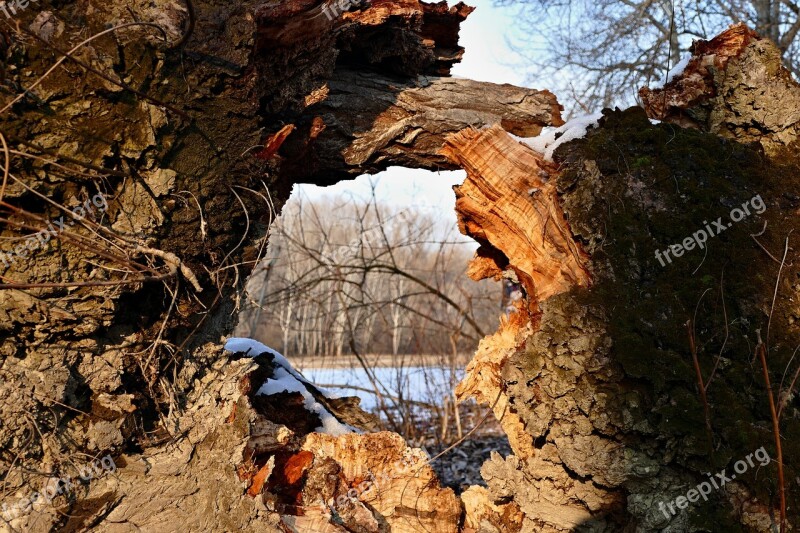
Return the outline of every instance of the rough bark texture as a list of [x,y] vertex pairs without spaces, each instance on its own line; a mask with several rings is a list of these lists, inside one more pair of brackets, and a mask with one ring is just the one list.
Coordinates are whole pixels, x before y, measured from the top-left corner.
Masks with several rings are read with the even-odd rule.
[[[671,514],[661,508],[707,479],[704,472],[733,474],[734,464],[763,446],[774,460],[776,456],[766,392],[754,351],[757,335],[769,336],[769,362],[773,385],[790,380],[781,378],[800,339],[795,298],[798,272],[795,246],[785,240],[797,229],[798,158],[770,160],[757,148],[740,145],[713,135],[650,123],[640,108],[606,113],[598,130],[556,152],[561,171],[552,177],[572,232],[589,256],[590,287],[575,287],[538,304],[542,311],[532,322],[511,318],[496,336],[485,339],[459,390],[493,407],[512,438],[515,456],[492,458],[481,470],[494,501],[514,501],[525,515],[524,530],[545,531],[769,531],[777,516],[776,462],[740,472],[720,490]],[[765,210],[724,227],[726,232],[710,238],[705,249],[686,252],[662,266],[653,253],[684,240],[719,217],[724,225],[729,212],[758,195],[763,199]],[[796,478],[796,434],[800,427],[791,395],[781,395],[784,469],[788,481]],[[489,135],[486,143],[468,148],[483,155],[471,173],[493,175],[492,163],[506,156]],[[708,430],[695,372],[686,323],[691,320],[709,405]],[[789,491],[790,523],[797,522],[796,497]],[[511,238],[495,240],[500,251],[516,242]],[[546,264],[550,257],[531,249],[531,257]],[[514,439],[522,426],[526,439]],[[480,220],[470,211],[461,215]]]
[[675,77],[661,89],[641,88],[640,97],[649,116],[685,127],[694,127],[744,142],[760,142],[768,153],[775,155],[782,151],[794,149],[800,127],[800,86],[782,65],[781,51],[769,40],[761,37],[743,24],[738,24],[709,41],[696,41],[691,48],[692,58],[683,72]]
[[[112,454],[120,468],[114,478],[93,481],[69,497],[58,497],[51,506],[39,504],[0,527],[27,530],[268,530],[284,520],[253,500],[271,473],[262,459],[277,449],[299,451],[304,432],[280,422],[290,397],[231,413],[248,395],[237,380],[256,371],[208,344],[230,331],[244,280],[261,253],[267,225],[296,181],[326,182],[399,163],[432,168],[448,164],[438,153],[447,133],[501,121],[518,134],[530,134],[561,121],[555,97],[545,92],[442,78],[463,52],[457,44],[458,25],[472,8],[407,1],[380,1],[332,20],[321,14],[320,1],[247,1],[225,6],[200,0],[116,3],[87,0],[20,12],[20,32],[9,33],[4,57],[5,103],[28,87],[29,93],[0,115],[11,152],[11,176],[2,194],[2,252],[13,250],[20,240],[64,216],[67,228],[37,250],[0,264],[4,286],[0,286],[0,433],[2,502],[11,505],[36,491],[48,478],[74,474],[84,455]],[[34,87],[38,79],[69,50],[91,35],[135,19],[160,26],[129,25],[88,41]],[[94,208],[81,222],[65,212],[100,194],[107,200],[107,208]],[[337,414],[357,425],[370,426],[349,405]],[[452,525],[460,520],[451,503],[441,507]],[[242,417],[250,423],[230,429]]]

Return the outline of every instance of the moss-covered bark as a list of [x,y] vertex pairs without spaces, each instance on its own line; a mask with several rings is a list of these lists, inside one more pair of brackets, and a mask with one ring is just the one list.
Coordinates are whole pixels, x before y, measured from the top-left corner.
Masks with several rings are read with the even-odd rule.
[[[541,327],[508,363],[503,374],[512,403],[534,439],[537,453],[524,464],[497,458],[483,468],[495,496],[511,496],[541,531],[589,530],[670,531],[767,531],[770,510],[777,507],[776,455],[766,391],[755,349],[758,329],[768,342],[771,380],[777,390],[800,338],[796,297],[799,267],[792,237],[799,225],[796,214],[800,174],[797,160],[770,161],[758,147],[745,146],[708,134],[649,122],[640,108],[624,111],[606,112],[600,129],[556,152],[563,166],[558,185],[565,212],[574,233],[591,258],[592,286],[555,297],[542,305]],[[724,468],[736,480],[668,520],[658,503],[668,503]],[[654,252],[682,241],[721,216],[725,231],[662,267]],[[791,397],[782,415],[783,454],[788,489],[795,485],[797,446],[794,436],[800,428]],[[698,358],[707,388],[711,430],[710,443],[686,325],[692,319]],[[735,475],[734,464],[764,446],[774,462]],[[729,212],[759,195],[766,209],[729,226]],[[522,492],[507,481],[516,469],[531,486]],[[796,522],[796,498],[789,489],[790,518]],[[798,364],[795,359],[782,383],[786,389]],[[790,247],[775,291],[787,237]],[[547,513],[548,505],[562,506],[557,513]],[[760,248],[751,233],[772,256]]]

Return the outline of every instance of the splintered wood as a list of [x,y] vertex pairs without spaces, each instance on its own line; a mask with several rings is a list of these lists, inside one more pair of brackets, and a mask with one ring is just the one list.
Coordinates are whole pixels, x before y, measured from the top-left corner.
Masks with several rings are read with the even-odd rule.
[[321,470],[326,463],[331,465],[331,474],[324,476],[324,482],[308,482],[304,494],[308,506],[315,500],[336,501],[338,514],[349,531],[407,533],[457,533],[462,513],[461,502],[451,489],[441,487],[425,453],[419,449],[409,448],[399,435],[387,432],[379,432],[365,435],[349,434],[338,437],[316,433],[307,435],[303,449],[314,453],[314,462]]
[[460,402],[472,397],[481,405],[490,407],[508,437],[510,444],[516,456],[524,459],[534,455],[533,439],[529,433],[525,431],[525,425],[517,411],[511,408],[508,395],[503,394],[501,374],[504,365],[532,333],[534,329],[528,314],[523,310],[506,317],[501,317],[500,326],[497,332],[481,340],[477,352],[466,368],[466,375],[456,388],[455,393]]
[[768,39],[763,38],[743,24],[737,24],[710,40],[697,40],[691,47],[691,57],[683,70],[676,73],[663,88],[642,88],[639,92],[644,108],[649,117],[682,126],[700,129],[742,142],[759,142],[768,154],[775,155],[782,150],[795,151],[800,130],[800,86],[789,71],[782,66],[782,51]]
[[513,270],[527,293],[529,309],[536,314],[539,302],[575,287],[587,287],[591,280],[586,265],[588,257],[574,240],[557,198],[555,180],[548,177],[557,175],[557,168],[531,149],[514,140],[498,125],[482,131],[468,128],[447,138],[442,154],[468,171],[464,184],[454,187],[460,232],[476,239],[481,245],[468,273],[472,279],[497,278],[506,267]]
[[686,112],[690,108],[715,96],[714,79],[715,72],[724,72],[729,61],[733,58],[738,57],[751,42],[761,37],[742,23],[730,28],[710,41],[699,40],[691,46],[691,57],[683,70],[679,72],[663,87],[652,88],[644,87],[638,91],[648,116],[661,120],[668,119],[685,127],[696,126],[698,117]]

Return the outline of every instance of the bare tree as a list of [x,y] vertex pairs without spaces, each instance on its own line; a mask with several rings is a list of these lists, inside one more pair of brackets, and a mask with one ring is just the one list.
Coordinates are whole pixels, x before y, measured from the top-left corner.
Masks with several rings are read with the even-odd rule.
[[277,257],[271,247],[280,247],[281,253],[249,286],[251,315],[261,312],[262,322],[250,330],[267,342],[280,343],[288,355],[339,355],[359,350],[397,355],[410,353],[449,354],[473,351],[488,324],[497,320],[497,304],[500,288],[490,283],[479,284],[466,280],[464,272],[474,245],[445,231],[438,220],[415,210],[400,212],[378,203],[373,196],[371,201],[337,200],[333,204],[298,200],[288,203],[271,230],[269,258]]
[[744,22],[776,43],[782,53],[785,66],[797,76],[800,65],[800,52],[796,39],[800,26],[800,6],[792,0],[713,0],[698,2],[667,0],[495,0],[499,6],[520,6],[523,34],[532,36],[522,43],[531,52],[529,59],[534,68],[531,74],[535,83],[547,78],[547,85],[558,94],[571,95],[577,103],[570,112],[581,106],[586,113],[604,107],[634,103],[638,88],[663,79],[669,69],[679,63],[681,55],[686,53],[694,39],[707,39],[734,23]]

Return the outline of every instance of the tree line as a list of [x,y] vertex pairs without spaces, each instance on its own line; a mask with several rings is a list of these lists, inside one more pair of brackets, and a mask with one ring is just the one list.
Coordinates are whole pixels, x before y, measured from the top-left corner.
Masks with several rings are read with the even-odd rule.
[[496,327],[501,308],[501,287],[493,281],[473,282],[464,273],[475,248],[474,242],[458,234],[456,228],[420,208],[398,208],[379,202],[373,194],[371,199],[333,198],[313,201],[293,196],[271,227],[267,251],[248,284],[248,297],[240,323],[239,331],[259,339],[291,356],[315,355],[319,356],[368,353],[453,355],[474,350],[482,337]]

